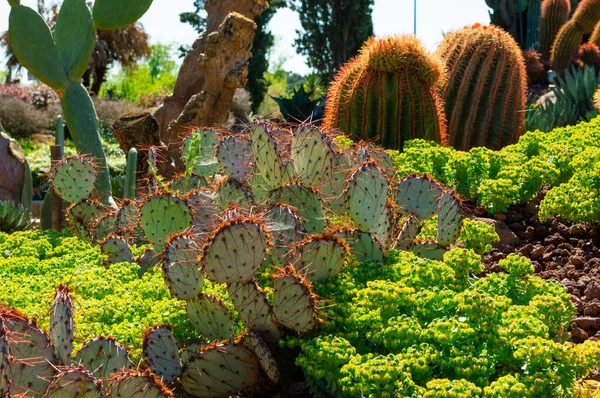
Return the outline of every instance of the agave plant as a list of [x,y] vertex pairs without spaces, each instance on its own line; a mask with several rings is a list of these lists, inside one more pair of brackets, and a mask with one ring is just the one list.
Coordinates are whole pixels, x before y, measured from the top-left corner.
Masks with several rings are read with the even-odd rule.
[[0,201],[0,232],[10,233],[17,231],[24,231],[32,228],[34,223],[30,212],[21,205],[16,205],[12,202],[6,201]]

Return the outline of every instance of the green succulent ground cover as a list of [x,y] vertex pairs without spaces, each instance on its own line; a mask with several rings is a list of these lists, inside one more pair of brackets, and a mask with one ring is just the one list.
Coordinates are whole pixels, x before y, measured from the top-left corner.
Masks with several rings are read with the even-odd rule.
[[322,335],[311,339],[289,339],[286,344],[302,348],[296,363],[304,369],[311,392],[317,397],[393,397],[397,396],[432,397],[572,397],[576,380],[591,370],[600,360],[600,344],[587,342],[581,346],[563,342],[569,337],[564,332],[576,311],[564,286],[532,276],[533,269],[530,260],[515,254],[499,263],[508,273],[476,278],[469,276],[483,271],[479,255],[469,249],[456,249],[445,254],[443,262],[422,259],[408,252],[401,252],[389,259],[387,264],[356,264],[346,267],[340,276],[317,286],[315,293],[336,304],[325,307]]
[[584,222],[597,223],[600,219],[600,117],[575,126],[556,129],[546,133],[538,131],[526,133],[517,144],[506,147],[499,151],[494,151],[484,148],[475,148],[467,152],[462,152],[427,141],[417,140],[409,142],[402,153],[390,151],[399,177],[415,172],[428,173],[439,181],[455,189],[462,195],[474,200],[493,214],[505,212],[511,204],[525,203],[535,197],[543,186],[553,187],[540,205],[540,218],[544,220],[560,214],[568,222]]
[[138,275],[138,265],[125,263],[113,265],[108,269],[103,266],[99,247],[95,247],[74,237],[67,230],[61,234],[53,232],[30,231],[10,234],[0,233],[0,303],[15,307],[24,314],[36,318],[43,329],[47,330],[50,310],[55,289],[61,282],[71,288],[74,302],[75,338],[75,350],[86,340],[102,335],[114,337],[128,348],[134,361],[140,358],[143,333],[147,327],[159,324],[171,324],[177,338],[182,344],[197,336],[188,323],[183,302],[171,298],[159,267],[150,268],[140,279]]

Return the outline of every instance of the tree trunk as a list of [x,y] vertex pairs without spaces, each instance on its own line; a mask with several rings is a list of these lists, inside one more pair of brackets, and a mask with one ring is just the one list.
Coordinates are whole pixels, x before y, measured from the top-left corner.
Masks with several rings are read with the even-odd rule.
[[9,137],[0,130],[0,201],[12,201],[17,204],[21,204],[22,193],[25,186],[25,176],[26,170],[25,159],[22,150],[17,142]]
[[179,171],[183,171],[183,163],[180,156],[181,140],[180,136],[191,128],[204,126],[211,127],[224,123],[228,117],[230,104],[236,89],[244,87],[247,81],[247,67],[254,36],[255,25],[253,20],[269,7],[267,0],[206,0],[205,7],[207,14],[207,29],[195,42],[185,58],[179,72],[173,92],[153,115],[158,125],[157,138],[168,146],[170,155]]
[[94,72],[93,74],[94,76],[90,91],[90,94],[98,95],[100,91],[101,87],[105,80],[105,76],[107,71],[107,67],[105,66],[100,66],[95,68],[94,67]]

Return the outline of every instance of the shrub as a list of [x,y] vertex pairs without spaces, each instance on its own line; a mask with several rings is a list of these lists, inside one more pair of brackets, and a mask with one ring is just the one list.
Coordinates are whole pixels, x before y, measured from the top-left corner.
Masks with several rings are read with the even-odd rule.
[[34,106],[20,99],[12,97],[6,97],[0,96],[0,120],[5,130],[15,137],[26,137],[44,130],[48,130],[53,129],[53,121],[60,112],[58,107],[50,107],[44,110],[38,109]]
[[317,397],[389,396],[462,397],[536,396],[557,397],[571,395],[577,379],[589,372],[600,359],[600,343],[587,342],[581,346],[563,342],[562,330],[568,326],[575,312],[570,296],[563,286],[532,275],[531,261],[515,254],[502,261],[509,274],[493,274],[479,279],[470,276],[482,268],[478,256],[468,250],[458,249],[445,253],[444,262],[420,259],[407,252],[400,252],[386,264],[349,265],[339,277],[317,286],[316,293],[337,304],[325,308],[323,334],[317,338],[289,339],[287,345],[300,346],[301,352],[296,363],[304,370],[311,393]]

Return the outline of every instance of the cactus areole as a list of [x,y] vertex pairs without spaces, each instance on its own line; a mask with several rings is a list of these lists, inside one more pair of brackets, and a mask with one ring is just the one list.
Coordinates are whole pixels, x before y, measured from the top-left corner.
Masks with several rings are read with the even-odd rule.
[[406,35],[378,39],[372,38],[361,49],[360,55],[345,65],[338,74],[328,93],[325,120],[325,127],[329,129],[338,129],[358,139],[366,139],[379,138],[379,144],[387,148],[402,149],[405,141],[417,138],[433,140],[439,143],[447,144],[445,118],[442,104],[435,89],[444,79],[444,69],[440,61],[428,53],[419,41],[411,36]]

